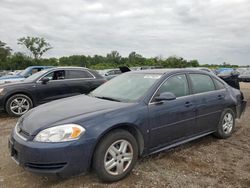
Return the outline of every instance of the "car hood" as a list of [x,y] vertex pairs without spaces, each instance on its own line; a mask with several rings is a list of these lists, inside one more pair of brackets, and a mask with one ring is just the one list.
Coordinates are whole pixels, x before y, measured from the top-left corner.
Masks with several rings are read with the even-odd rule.
[[20,128],[31,135],[34,135],[42,129],[56,125],[59,125],[63,123],[72,123],[77,120],[82,119],[102,113],[104,113],[118,109],[124,108],[130,105],[134,105],[131,103],[125,103],[117,102],[90,97],[85,95],[78,95],[80,96],[71,97],[54,101],[37,107],[32,110],[23,116],[20,120]]
[[24,84],[28,84],[32,82],[25,82],[24,79],[17,79],[19,80],[14,80],[12,81],[8,80],[4,81],[0,80],[0,87],[7,88],[12,86],[16,86],[20,85],[20,86]]

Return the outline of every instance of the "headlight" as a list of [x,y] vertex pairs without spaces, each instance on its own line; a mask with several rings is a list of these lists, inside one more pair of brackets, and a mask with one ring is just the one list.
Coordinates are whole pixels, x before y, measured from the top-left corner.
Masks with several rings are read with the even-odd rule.
[[4,88],[0,88],[0,94],[2,94],[4,90]]
[[84,134],[85,133],[85,129],[81,126],[76,124],[64,124],[66,125],[62,125],[53,127],[43,130],[37,134],[35,138],[34,137],[34,141],[41,142],[62,142],[76,140],[80,138],[80,136]]

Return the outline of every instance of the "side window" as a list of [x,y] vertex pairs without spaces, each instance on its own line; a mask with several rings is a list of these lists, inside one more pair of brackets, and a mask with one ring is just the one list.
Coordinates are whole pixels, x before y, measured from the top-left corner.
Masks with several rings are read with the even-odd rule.
[[63,70],[58,70],[60,71],[55,71],[50,73],[45,76],[46,77],[50,79],[51,80],[60,80],[65,79],[65,71]]
[[190,74],[190,78],[192,83],[194,93],[201,93],[215,90],[215,87],[213,81],[210,76],[202,74]]
[[185,75],[183,74],[181,75],[176,75],[169,78],[160,88],[157,93],[157,95],[159,95],[164,92],[171,92],[177,96],[175,97],[179,97],[184,96],[189,94],[189,89],[187,79]]
[[216,79],[213,79],[216,87],[216,89],[221,90],[219,89],[224,89],[225,87],[225,85],[220,81]]
[[68,73],[67,79],[71,79],[84,78],[93,78],[93,77],[89,72],[80,70],[70,70],[66,73]]

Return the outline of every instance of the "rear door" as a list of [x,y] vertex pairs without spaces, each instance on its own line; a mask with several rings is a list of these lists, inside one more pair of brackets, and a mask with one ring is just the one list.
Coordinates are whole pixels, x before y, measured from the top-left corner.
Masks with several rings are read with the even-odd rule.
[[[155,150],[168,145],[172,144],[181,140],[193,134],[193,130],[195,126],[195,103],[194,96],[190,95],[190,91],[188,82],[185,74],[179,74],[170,77],[162,84],[156,93],[149,105],[149,114],[151,149]],[[158,96],[163,92],[171,92],[176,95],[177,98],[174,100],[165,101],[160,103],[154,101],[154,97]]]
[[66,82],[70,95],[88,94],[92,89],[92,85],[94,84],[95,80],[95,79],[94,75],[89,72],[88,70],[71,69],[66,71]]
[[206,74],[204,74],[190,73],[189,76],[192,88],[192,91],[196,99],[197,103],[197,112],[196,116],[197,116],[195,129],[194,130],[197,134],[204,133],[206,132],[215,130],[219,122],[221,113],[224,108],[226,100],[225,99],[226,93],[226,89],[221,86],[223,88],[217,88],[220,86],[216,86],[214,81],[212,77]]

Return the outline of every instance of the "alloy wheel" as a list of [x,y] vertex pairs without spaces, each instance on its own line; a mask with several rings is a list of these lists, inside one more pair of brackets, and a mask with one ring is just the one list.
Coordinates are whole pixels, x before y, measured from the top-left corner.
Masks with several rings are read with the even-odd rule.
[[230,113],[226,113],[224,116],[222,124],[222,128],[224,133],[227,134],[229,134],[232,130],[234,122],[233,117],[234,116]]
[[109,174],[114,175],[120,175],[128,169],[133,159],[133,149],[131,144],[126,140],[119,140],[111,144],[111,145],[106,152],[104,159],[104,163],[105,169]]
[[18,97],[14,99],[13,99],[10,104],[10,109],[13,114],[14,112],[14,114],[19,116],[27,112],[30,108],[30,104],[28,100],[26,98],[22,97]]

